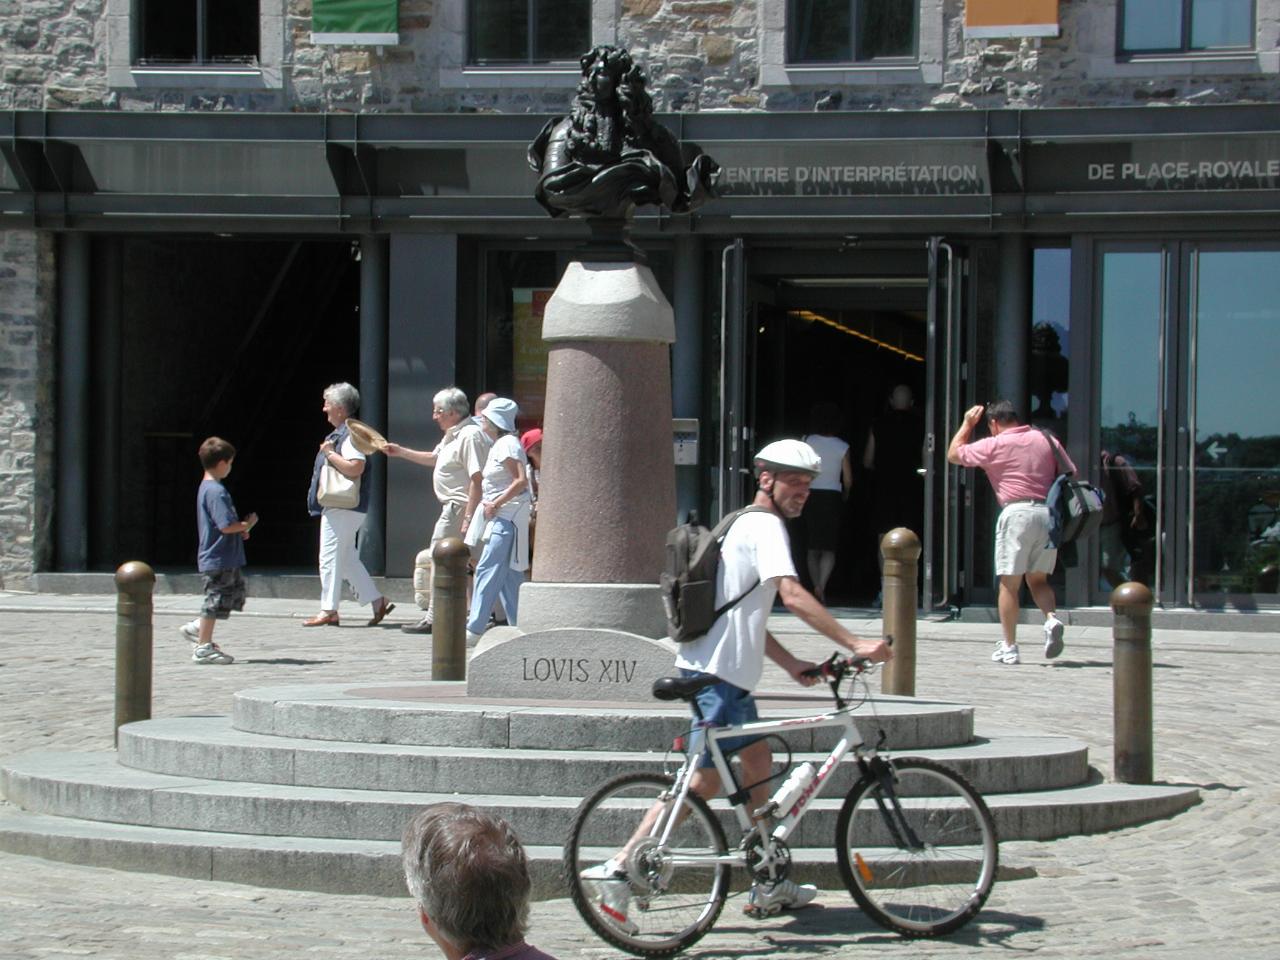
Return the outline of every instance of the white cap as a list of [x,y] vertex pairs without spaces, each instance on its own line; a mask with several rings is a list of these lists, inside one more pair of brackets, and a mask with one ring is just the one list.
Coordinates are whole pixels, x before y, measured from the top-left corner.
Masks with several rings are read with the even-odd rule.
[[482,411],[480,415],[495,424],[502,432],[509,433],[514,431],[518,407],[514,401],[507,398],[498,397],[491,400]]
[[775,472],[790,471],[804,472],[816,477],[821,469],[821,458],[810,445],[802,441],[791,439],[785,439],[769,443],[756,454],[755,463],[757,471],[768,470]]

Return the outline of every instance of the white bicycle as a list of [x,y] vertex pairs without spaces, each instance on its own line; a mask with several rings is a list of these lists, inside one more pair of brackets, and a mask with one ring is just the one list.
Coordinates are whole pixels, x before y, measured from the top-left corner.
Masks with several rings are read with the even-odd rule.
[[[564,850],[564,871],[573,903],[585,921],[604,941],[638,956],[668,956],[688,947],[712,929],[730,892],[730,868],[745,868],[755,882],[774,883],[786,879],[791,867],[789,839],[843,757],[853,750],[860,776],[845,797],[836,822],[835,854],[842,880],[863,911],[880,925],[909,937],[936,937],[957,930],[978,914],[996,881],[998,844],[994,821],[982,797],[962,776],[939,763],[921,758],[891,759],[859,736],[851,712],[870,698],[864,674],[870,661],[835,654],[817,670],[830,686],[836,709],[819,715],[714,728],[704,720],[694,697],[699,690],[718,681],[715,677],[663,678],[654,683],[655,698],[690,702],[696,718],[688,736],[675,742],[684,759],[675,774],[631,773],[609,779],[584,800],[576,812]],[[749,810],[749,786],[739,784],[719,743],[728,737],[774,735],[775,740],[790,730],[838,727],[841,735],[831,752],[816,768],[810,763],[797,767],[763,808]],[[720,817],[689,786],[705,748],[724,784],[732,786],[727,798],[742,839],[730,849]],[[628,883],[629,911],[622,918],[599,895],[598,865],[626,849],[617,883]],[[843,680],[862,685],[863,695],[852,707],[839,691]],[[642,837],[635,837],[644,817],[658,803],[661,809]]]

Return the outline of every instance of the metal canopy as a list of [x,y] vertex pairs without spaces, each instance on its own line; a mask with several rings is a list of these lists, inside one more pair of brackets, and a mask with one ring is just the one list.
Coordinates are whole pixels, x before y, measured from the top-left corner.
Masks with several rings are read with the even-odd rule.
[[[1193,223],[1245,229],[1280,211],[1280,104],[1190,107],[965,111],[671,114],[659,118],[682,140],[702,147],[723,165],[722,196],[691,218],[640,216],[636,232],[711,233],[915,232],[940,229],[986,232],[1133,228],[1156,217],[1162,228]],[[69,112],[0,112],[0,224],[48,229],[135,231],[342,232],[432,231],[564,235],[582,232],[581,223],[549,220],[532,198],[534,175],[524,161],[526,147],[549,117],[541,115],[410,115]]]

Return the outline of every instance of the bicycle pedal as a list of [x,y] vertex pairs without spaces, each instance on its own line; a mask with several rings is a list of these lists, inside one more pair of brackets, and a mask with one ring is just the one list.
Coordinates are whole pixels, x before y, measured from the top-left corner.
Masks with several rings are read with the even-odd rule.
[[782,912],[783,908],[781,904],[775,904],[763,907],[749,903],[743,906],[743,913],[750,918],[758,920],[763,920]]

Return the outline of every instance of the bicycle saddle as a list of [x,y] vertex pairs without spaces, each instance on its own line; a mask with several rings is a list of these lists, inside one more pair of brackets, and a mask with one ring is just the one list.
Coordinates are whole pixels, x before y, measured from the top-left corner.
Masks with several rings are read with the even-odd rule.
[[700,690],[720,682],[718,677],[708,674],[703,674],[692,677],[663,677],[654,681],[652,689],[653,696],[660,700],[669,701],[678,700],[691,701]]

